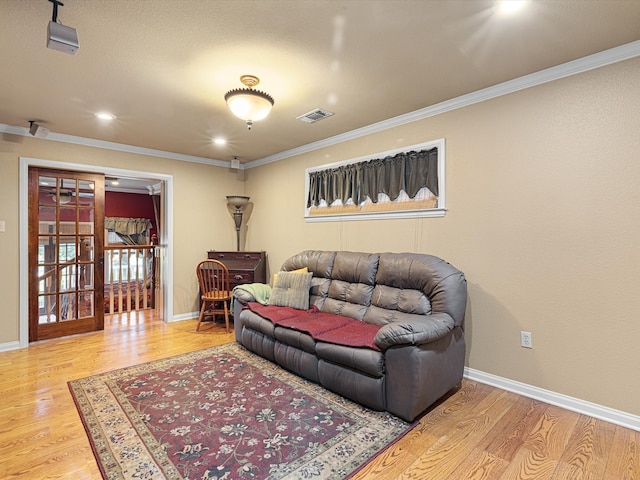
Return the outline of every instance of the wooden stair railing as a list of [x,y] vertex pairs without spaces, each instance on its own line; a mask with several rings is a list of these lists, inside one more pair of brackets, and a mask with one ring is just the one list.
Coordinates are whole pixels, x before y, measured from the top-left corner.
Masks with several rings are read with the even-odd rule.
[[156,282],[157,274],[156,270],[157,266],[155,255],[156,245],[128,245],[126,246],[104,246],[105,266],[104,285],[105,313],[110,314],[155,308]]

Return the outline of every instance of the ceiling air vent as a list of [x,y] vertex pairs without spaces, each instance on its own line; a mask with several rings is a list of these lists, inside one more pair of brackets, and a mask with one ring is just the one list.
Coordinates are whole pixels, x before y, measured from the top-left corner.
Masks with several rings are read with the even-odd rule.
[[318,108],[315,109],[300,116],[295,118],[302,121],[306,123],[314,123],[327,117],[334,115],[334,113],[329,111]]

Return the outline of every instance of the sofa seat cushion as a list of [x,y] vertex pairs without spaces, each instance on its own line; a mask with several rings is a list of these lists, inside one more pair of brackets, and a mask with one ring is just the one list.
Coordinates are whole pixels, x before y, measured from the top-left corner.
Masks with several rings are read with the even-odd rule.
[[282,343],[296,348],[315,355],[316,347],[316,341],[307,333],[279,326],[274,329],[274,335],[277,340]]
[[257,302],[248,302],[246,306],[251,311],[269,320],[274,324],[278,324],[283,321],[300,315],[302,311],[288,307],[281,307],[273,305],[263,305]]
[[347,346],[318,342],[316,346],[316,354],[318,358],[334,364],[344,366],[351,370],[364,373],[372,377],[379,378],[385,375],[385,368],[384,353],[364,348],[354,348]]
[[381,327],[347,317],[320,312],[314,309],[304,312],[286,307],[265,306],[255,302],[250,302],[247,306],[251,311],[268,320],[278,327],[285,327],[305,333],[315,340],[321,340],[325,342],[354,347],[361,347],[376,350],[380,350],[374,341],[375,336]]
[[306,311],[302,311],[288,307],[273,306],[250,302],[247,306],[253,312],[273,323],[275,326],[286,327],[305,332],[309,334],[314,338],[317,334],[343,326],[352,319],[335,315],[318,312],[317,310],[313,309]]
[[248,314],[245,314],[243,318],[245,326],[250,329],[263,334],[270,338],[274,338],[274,331],[275,327],[273,323],[254,313],[248,312]]
[[380,351],[380,349],[374,340],[381,327],[377,325],[373,325],[362,321],[354,320],[350,320],[346,324],[327,331],[321,332],[313,336],[315,340],[330,343],[352,347],[358,347]]

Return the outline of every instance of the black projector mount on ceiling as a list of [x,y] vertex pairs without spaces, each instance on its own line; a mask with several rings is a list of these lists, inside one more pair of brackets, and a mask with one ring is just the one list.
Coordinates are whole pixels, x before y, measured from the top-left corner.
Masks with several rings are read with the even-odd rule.
[[49,0],[49,2],[53,3],[53,9],[52,20],[49,22],[47,32],[47,47],[56,50],[73,55],[78,51],[79,45],[77,33],[75,29],[58,23],[58,6],[64,6],[64,4],[58,0]]

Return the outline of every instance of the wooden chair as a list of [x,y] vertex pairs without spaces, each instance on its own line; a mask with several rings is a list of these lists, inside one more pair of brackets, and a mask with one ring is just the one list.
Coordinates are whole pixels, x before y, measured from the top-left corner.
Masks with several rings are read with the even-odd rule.
[[[208,259],[199,263],[196,269],[201,295],[201,307],[196,331],[199,331],[205,312],[211,313],[215,319],[215,314],[224,314],[226,329],[227,333],[230,333],[229,324],[229,303],[232,297],[232,293],[229,287],[229,272],[226,266],[221,262],[217,260]],[[223,304],[217,307],[216,304]],[[207,306],[211,307],[207,310]]]

